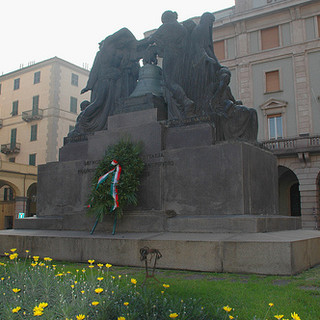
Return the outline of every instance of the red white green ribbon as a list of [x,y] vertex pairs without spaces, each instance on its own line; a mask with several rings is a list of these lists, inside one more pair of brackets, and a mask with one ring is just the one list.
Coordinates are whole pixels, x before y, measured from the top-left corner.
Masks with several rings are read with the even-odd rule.
[[111,196],[113,197],[114,201],[114,205],[111,211],[111,212],[115,210],[119,206],[118,202],[118,198],[117,185],[119,181],[121,172],[121,167],[116,160],[112,160],[111,164],[116,167],[105,174],[101,176],[98,180],[96,188],[97,189],[101,183],[102,183],[106,180],[109,175],[109,174],[114,173],[113,176],[111,184]]

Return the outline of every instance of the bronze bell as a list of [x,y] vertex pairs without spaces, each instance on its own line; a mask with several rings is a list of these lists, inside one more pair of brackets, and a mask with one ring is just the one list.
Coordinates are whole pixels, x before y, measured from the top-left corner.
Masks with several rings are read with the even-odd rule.
[[140,68],[138,82],[136,87],[130,96],[131,97],[136,97],[145,95],[149,93],[151,93],[156,96],[163,96],[163,85],[162,70],[159,66],[148,64],[147,64]]

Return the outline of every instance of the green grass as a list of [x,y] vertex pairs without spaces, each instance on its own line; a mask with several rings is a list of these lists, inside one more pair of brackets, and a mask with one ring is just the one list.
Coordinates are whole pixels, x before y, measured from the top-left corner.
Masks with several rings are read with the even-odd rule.
[[[209,273],[168,270],[156,270],[156,278],[160,281],[159,283],[153,279],[147,279],[145,287],[140,287],[145,279],[145,270],[141,268],[118,267],[112,266],[107,273],[110,278],[114,277],[114,283],[104,283],[105,287],[112,286],[113,291],[117,291],[117,299],[122,302],[130,299],[131,310],[135,309],[135,313],[130,314],[126,319],[139,319],[139,312],[146,314],[146,309],[156,308],[159,315],[149,319],[169,319],[170,312],[178,312],[180,320],[184,307],[190,312],[183,319],[225,319],[226,314],[221,307],[228,305],[234,309],[229,313],[240,320],[265,319],[266,312],[268,311],[267,319],[275,319],[274,315],[283,314],[285,319],[291,319],[291,313],[296,312],[302,320],[320,319],[320,267],[316,267],[295,276],[269,276]],[[96,284],[89,283],[92,279],[94,282],[100,271],[96,266],[93,270],[88,269],[88,264],[76,264],[65,262],[55,262],[56,266],[55,273],[65,273],[64,278],[68,283],[63,290],[70,292],[70,283],[77,278],[81,284],[82,269],[86,269],[86,280],[91,291]],[[61,294],[61,290],[49,290],[53,287],[50,278],[43,279],[39,276],[31,288],[38,294],[39,287],[47,288],[46,295],[40,296],[55,300],[52,296]],[[99,319],[87,305],[96,296],[88,293],[81,310],[90,314],[89,319]],[[63,316],[75,314],[78,303],[73,306],[71,301],[69,305],[65,305],[60,319],[64,319]],[[23,263],[15,263],[14,268],[21,268],[21,277],[16,279],[12,286],[21,286],[25,278],[23,274],[24,267]],[[137,289],[140,295],[137,299],[130,283],[131,277],[137,279]],[[114,311],[117,315],[123,312],[124,308],[120,303]],[[4,262],[9,265],[8,258],[2,258],[0,262]],[[170,288],[164,289],[162,283],[170,284]],[[202,306],[205,313],[200,316],[199,311]],[[35,284],[39,281],[50,282],[45,284]],[[274,303],[273,307],[269,308],[269,303]],[[118,283],[119,275],[123,281]],[[0,275],[4,268],[0,266]],[[123,293],[129,288],[130,293]],[[0,284],[0,296],[2,288]],[[107,301],[106,295],[103,300]],[[32,313],[31,309],[27,312]]]

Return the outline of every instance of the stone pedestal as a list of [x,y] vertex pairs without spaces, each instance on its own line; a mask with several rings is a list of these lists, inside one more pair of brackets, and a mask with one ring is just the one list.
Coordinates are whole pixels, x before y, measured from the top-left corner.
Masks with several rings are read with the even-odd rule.
[[[122,232],[210,232],[265,232],[300,228],[300,217],[279,217],[278,212],[278,191],[276,158],[269,152],[246,142],[228,142],[215,144],[215,127],[210,123],[196,123],[186,126],[172,127],[162,120],[158,107],[144,110],[114,115],[108,118],[108,130],[89,135],[79,142],[68,143],[60,150],[60,161],[39,166],[38,201],[37,219],[30,220],[24,219],[18,222],[17,228],[28,228],[37,224],[39,228],[55,228],[61,230],[91,230],[95,218],[86,216],[86,206],[95,169],[102,158],[108,145],[116,144],[123,136],[130,136],[133,141],[141,141],[145,144],[143,156],[146,166],[142,179],[138,198],[140,203],[136,209],[127,211],[117,225],[117,231]],[[112,231],[113,217],[107,215],[102,223],[98,224],[97,231]]]

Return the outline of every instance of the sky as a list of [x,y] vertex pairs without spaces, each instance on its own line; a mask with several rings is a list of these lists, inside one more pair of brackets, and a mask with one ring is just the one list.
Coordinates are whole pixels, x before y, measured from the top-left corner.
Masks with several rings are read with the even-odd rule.
[[158,28],[161,24],[161,14],[168,9],[178,12],[178,21],[183,21],[193,17],[198,16],[205,12],[213,12],[234,6],[234,0],[226,0],[222,1],[214,0],[161,0],[157,1],[121,0],[34,0],[0,0],[0,24],[1,28],[0,45],[0,75],[19,69],[22,64],[25,68],[31,62],[39,62],[56,56],[82,67],[91,68],[100,40],[126,26],[135,36],[139,40],[143,38],[143,32]]

